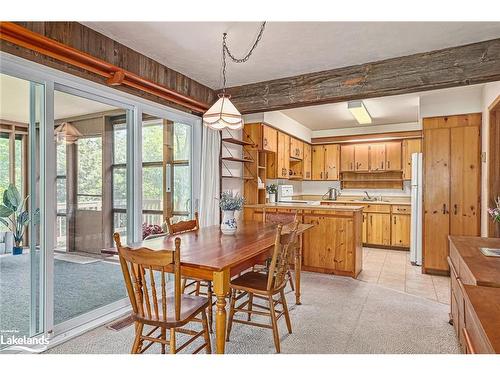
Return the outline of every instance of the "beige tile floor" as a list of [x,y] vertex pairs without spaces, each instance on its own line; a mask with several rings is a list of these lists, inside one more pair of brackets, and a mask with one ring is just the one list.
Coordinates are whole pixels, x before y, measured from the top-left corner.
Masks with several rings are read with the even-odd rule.
[[372,248],[363,248],[363,270],[358,277],[359,280],[371,283],[375,283],[385,287],[430,299],[446,304],[450,304],[450,277],[422,274],[421,267],[411,265],[409,257],[410,252]]

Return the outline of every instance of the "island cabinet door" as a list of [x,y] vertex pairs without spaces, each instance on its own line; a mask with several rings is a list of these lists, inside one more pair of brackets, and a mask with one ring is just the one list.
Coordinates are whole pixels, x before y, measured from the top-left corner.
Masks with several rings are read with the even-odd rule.
[[324,269],[329,268],[333,271],[334,268],[333,253],[328,251],[329,241],[329,236],[327,232],[328,226],[323,216],[308,215],[304,214],[304,223],[310,224],[314,224],[314,227],[303,233],[303,265],[307,267],[320,268]]
[[332,233],[330,246],[334,251],[334,257],[333,261],[335,270],[341,273],[350,273],[354,272],[354,235],[353,231],[354,225],[352,219],[338,218],[329,218],[328,222],[330,233]]

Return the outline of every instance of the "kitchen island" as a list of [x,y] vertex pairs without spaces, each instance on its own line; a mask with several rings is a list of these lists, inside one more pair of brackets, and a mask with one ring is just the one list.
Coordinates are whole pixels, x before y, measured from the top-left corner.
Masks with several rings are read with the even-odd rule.
[[264,221],[265,212],[297,212],[299,221],[303,223],[314,224],[313,228],[309,230],[302,236],[300,253],[296,260],[300,259],[301,263],[294,265],[308,271],[334,274],[356,278],[362,269],[362,249],[363,207],[355,205],[330,205],[326,206],[317,204],[297,203],[270,203],[266,204],[245,205],[244,212],[244,220],[251,220]]

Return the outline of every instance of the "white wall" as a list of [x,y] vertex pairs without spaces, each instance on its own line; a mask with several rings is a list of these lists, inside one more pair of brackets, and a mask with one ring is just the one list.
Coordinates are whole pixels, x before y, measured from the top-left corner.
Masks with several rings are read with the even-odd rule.
[[388,124],[383,125],[379,125],[361,126],[357,127],[336,129],[318,130],[312,132],[312,137],[315,138],[319,137],[340,136],[358,135],[369,134],[373,134],[391,132],[408,131],[421,130],[422,128],[421,123],[417,122],[412,122],[408,123]]
[[312,131],[308,128],[279,111],[272,111],[274,112],[269,112],[247,115],[243,116],[245,123],[264,122],[272,126],[289,134],[307,142],[311,142]]
[[488,108],[491,104],[500,94],[500,82],[487,83],[483,88],[482,95],[482,149],[486,154],[486,163],[482,163],[482,171],[481,212],[481,232],[482,236],[487,236],[488,220],[490,220],[487,211],[488,205],[489,183],[488,179],[489,159],[488,149],[489,145],[489,113]]
[[476,113],[481,112],[483,108],[482,103],[483,102],[482,93],[483,88],[482,85],[473,85],[475,86],[453,88],[420,94],[419,117],[420,119],[428,117],[465,114],[470,113]]

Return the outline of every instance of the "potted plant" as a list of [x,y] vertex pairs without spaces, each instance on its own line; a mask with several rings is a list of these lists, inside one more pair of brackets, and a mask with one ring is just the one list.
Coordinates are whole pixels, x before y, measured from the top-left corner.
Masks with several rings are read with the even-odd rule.
[[234,214],[236,210],[240,211],[243,207],[244,202],[244,198],[237,193],[235,194],[231,191],[222,192],[219,205],[223,213],[221,228],[222,233],[228,235],[232,235],[236,232],[237,228],[237,224],[235,219]]
[[495,201],[496,207],[490,208],[488,208],[488,212],[496,224],[496,228],[497,234],[495,235],[499,236],[500,234],[500,195]]
[[267,186],[266,185],[266,190],[269,196],[269,203],[274,203],[276,202],[278,187],[276,184],[271,184]]
[[[28,210],[24,208],[29,197],[29,195],[22,199],[15,185],[10,184],[3,194],[3,204],[0,204],[0,222],[9,228],[13,234],[15,245],[13,248],[13,255],[18,255],[22,254],[23,250],[21,246],[25,232],[25,230],[31,219]],[[39,209],[36,209],[32,218],[37,221],[39,220]]]

